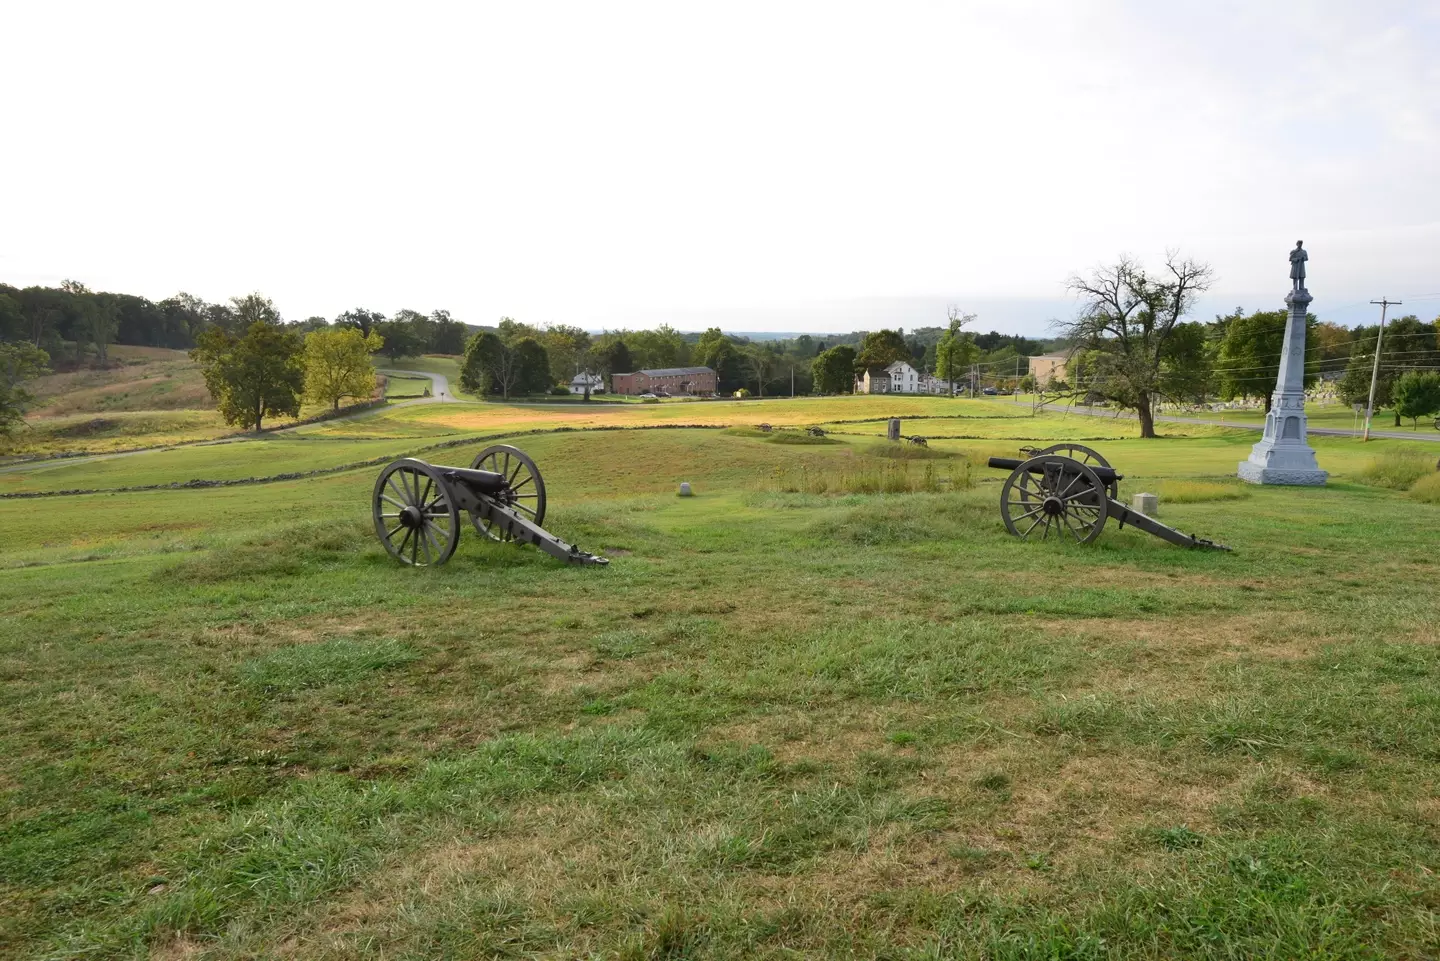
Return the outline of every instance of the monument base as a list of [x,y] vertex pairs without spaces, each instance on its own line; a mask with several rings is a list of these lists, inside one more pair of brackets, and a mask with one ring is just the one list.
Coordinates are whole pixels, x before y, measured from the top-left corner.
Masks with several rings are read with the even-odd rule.
[[1259,484],[1297,486],[1325,486],[1329,473],[1320,469],[1290,469],[1262,467],[1247,460],[1239,463],[1238,468],[1239,478],[1250,483]]

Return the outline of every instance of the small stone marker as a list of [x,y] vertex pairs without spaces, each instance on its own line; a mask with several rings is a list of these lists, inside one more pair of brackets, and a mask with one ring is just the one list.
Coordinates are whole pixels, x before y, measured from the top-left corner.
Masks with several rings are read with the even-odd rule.
[[679,486],[679,496],[684,497],[692,496],[691,486],[689,482],[681,482]]
[[1158,516],[1158,495],[1146,492],[1141,492],[1133,495],[1131,509],[1151,517]]
[[889,418],[887,426],[887,436],[889,441],[900,441],[900,418]]

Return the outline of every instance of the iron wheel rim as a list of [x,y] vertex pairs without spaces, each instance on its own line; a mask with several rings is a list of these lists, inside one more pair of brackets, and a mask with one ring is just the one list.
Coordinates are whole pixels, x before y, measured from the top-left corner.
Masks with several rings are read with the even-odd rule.
[[448,487],[437,470],[426,462],[406,458],[388,465],[377,479],[372,500],[372,511],[377,535],[390,556],[409,566],[430,567],[445,564],[455,552],[459,536],[459,513]]
[[[546,510],[546,489],[539,469],[532,458],[517,448],[509,445],[493,445],[481,451],[472,462],[471,468],[502,474],[507,477],[507,491],[496,499],[504,506],[511,509],[538,527],[542,527]],[[472,511],[470,517],[474,530],[493,541],[504,543],[513,539],[508,531],[497,531],[494,522]]]

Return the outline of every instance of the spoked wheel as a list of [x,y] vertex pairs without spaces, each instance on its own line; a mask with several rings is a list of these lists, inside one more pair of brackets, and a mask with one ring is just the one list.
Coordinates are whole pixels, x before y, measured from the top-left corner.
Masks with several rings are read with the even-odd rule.
[[1074,540],[1080,543],[1089,543],[1099,536],[1106,522],[1109,503],[1105,486],[1090,467],[1073,458],[1042,454],[1025,461],[1011,473],[1002,490],[1001,499],[1002,516],[1007,529],[1013,535],[1027,540],[1034,533],[1043,541],[1054,535],[1059,540]]
[[380,475],[374,488],[373,513],[377,535],[389,554],[404,563],[415,566],[437,566],[445,563],[455,551],[459,537],[459,514],[448,488],[437,470],[425,462],[408,458],[391,463]]
[[[507,445],[494,445],[483,450],[472,462],[471,468],[502,474],[507,478],[507,488],[492,498],[504,506],[510,507],[537,526],[543,526],[546,507],[546,491],[539,469],[531,458],[517,448]],[[495,541],[503,542],[512,539],[507,531],[498,530],[492,521],[471,511],[472,523],[477,531]]]
[[[1060,443],[1033,452],[1032,456],[1057,455],[1068,457],[1090,467],[1111,468],[1110,464],[1098,451],[1080,444],[1068,443]],[[1111,498],[1119,500],[1118,482],[1113,480],[1106,483],[1107,492]]]

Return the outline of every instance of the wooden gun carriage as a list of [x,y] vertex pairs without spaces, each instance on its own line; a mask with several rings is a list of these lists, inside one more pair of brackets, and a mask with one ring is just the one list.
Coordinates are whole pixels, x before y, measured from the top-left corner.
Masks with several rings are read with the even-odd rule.
[[1031,456],[1025,459],[990,457],[989,467],[1011,471],[1001,491],[1001,514],[1008,532],[1024,540],[1037,533],[1042,541],[1054,533],[1058,539],[1089,543],[1098,537],[1109,517],[1117,519],[1121,528],[1127,524],[1180,546],[1229,551],[1228,547],[1178,531],[1122,503],[1118,498],[1118,482],[1124,478],[1097,451],[1079,444],[1059,444],[1039,450],[1023,450]]
[[468,468],[435,465],[409,457],[388,464],[377,479],[373,496],[373,516],[377,535],[391,556],[411,566],[439,566],[449,560],[458,545],[463,510],[476,530],[493,541],[532,544],[560,559],[577,564],[608,564],[608,559],[582,551],[543,529],[547,498],[544,481],[534,461],[519,449],[504,444],[484,448]]

